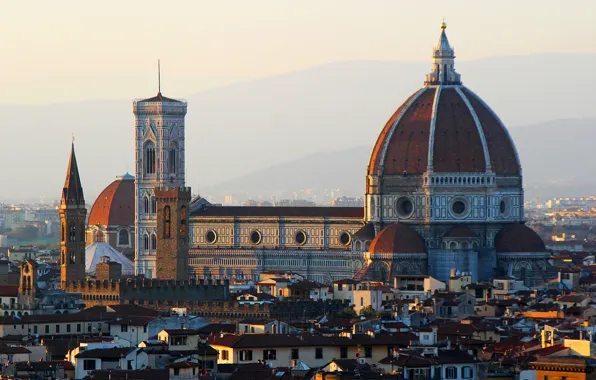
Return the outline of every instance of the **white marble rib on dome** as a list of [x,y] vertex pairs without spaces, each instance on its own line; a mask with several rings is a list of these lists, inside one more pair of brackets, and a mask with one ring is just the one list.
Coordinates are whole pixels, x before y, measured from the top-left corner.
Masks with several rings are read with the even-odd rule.
[[122,264],[122,274],[127,275],[134,274],[134,263],[107,243],[103,242],[95,242],[86,248],[85,253],[86,257],[85,262],[86,273],[94,273],[96,270],[96,265],[101,262],[101,257],[107,256],[111,262],[116,262]]

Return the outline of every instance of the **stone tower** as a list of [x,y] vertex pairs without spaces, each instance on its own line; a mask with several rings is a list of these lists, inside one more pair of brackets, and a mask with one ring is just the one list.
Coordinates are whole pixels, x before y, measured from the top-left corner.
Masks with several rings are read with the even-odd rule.
[[155,188],[171,187],[185,187],[185,117],[187,110],[186,102],[165,97],[159,92],[155,97],[133,101],[133,111],[135,118],[135,273],[151,279],[156,276],[157,224],[157,208],[155,196]]
[[62,193],[60,209],[59,212],[61,225],[60,230],[60,247],[61,281],[63,289],[66,281],[80,281],[85,279],[85,221],[87,212],[75,154],[74,144],[73,142],[64,187]]
[[179,187],[171,188],[155,188],[155,195],[157,210],[157,239],[156,262],[156,274],[158,279],[163,280],[188,280],[188,253],[189,249],[188,242],[188,214],[191,195],[190,188],[183,188]]
[[19,299],[19,303],[24,304],[29,304],[31,305],[35,303],[36,294],[37,288],[37,275],[38,265],[36,261],[31,259],[25,259],[20,265]]

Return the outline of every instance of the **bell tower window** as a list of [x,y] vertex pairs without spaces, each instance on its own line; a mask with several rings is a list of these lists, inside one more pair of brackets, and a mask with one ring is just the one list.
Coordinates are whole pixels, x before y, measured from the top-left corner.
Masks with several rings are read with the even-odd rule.
[[171,210],[169,206],[165,206],[164,209],[164,238],[170,238],[171,234]]
[[72,242],[76,242],[76,228],[74,224],[70,224],[69,229],[69,241]]
[[71,251],[69,254],[69,263],[71,264],[75,264],[76,262],[76,255],[74,251]]
[[145,215],[149,215],[150,213],[149,199],[146,195],[144,198],[144,211]]
[[155,146],[152,142],[147,142],[145,146],[144,153],[144,158],[145,174],[149,175],[154,174],[156,169],[155,166],[156,157]]
[[174,174],[176,173],[177,167],[177,163],[178,155],[177,153],[178,149],[178,145],[175,141],[171,143],[169,151],[169,173]]
[[144,237],[144,249],[145,251],[149,251],[149,237],[150,236],[146,235]]

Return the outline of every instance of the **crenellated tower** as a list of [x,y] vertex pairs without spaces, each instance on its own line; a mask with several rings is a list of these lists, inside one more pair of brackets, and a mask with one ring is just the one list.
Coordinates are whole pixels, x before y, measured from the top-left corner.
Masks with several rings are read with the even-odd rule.
[[191,199],[191,195],[190,188],[183,188],[175,187],[173,188],[156,188],[155,193],[157,209],[157,239],[156,262],[156,277],[160,280],[171,280],[184,281],[188,280],[188,254],[189,250],[188,239],[189,230],[188,223],[189,204]]
[[133,112],[135,116],[135,237],[136,241],[135,252],[135,271],[137,275],[143,275],[147,278],[154,278],[156,274],[156,256],[158,235],[157,226],[157,209],[155,189],[165,187],[185,187],[185,117],[187,110],[187,102],[164,97],[159,90],[155,97],[133,101]]
[[61,282],[63,289],[67,281],[79,281],[85,279],[85,225],[87,212],[76,159],[74,144],[73,141],[65,182],[62,193],[59,213],[60,217],[60,256]]

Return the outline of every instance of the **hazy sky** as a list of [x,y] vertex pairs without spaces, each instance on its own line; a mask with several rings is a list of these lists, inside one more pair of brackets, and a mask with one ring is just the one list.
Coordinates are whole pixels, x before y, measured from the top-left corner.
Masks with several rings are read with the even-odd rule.
[[66,0],[54,1],[5,1],[0,1],[0,41],[1,45],[0,104],[44,104],[76,100],[110,98],[132,98],[154,94],[156,85],[155,74],[157,56],[162,60],[162,90],[170,96],[183,97],[203,89],[252,78],[273,75],[331,62],[356,59],[428,61],[433,41],[437,39],[442,15],[447,19],[449,36],[459,56],[468,60],[490,56],[547,52],[596,53],[596,0],[552,1],[548,0],[452,1],[320,1],[245,0],[233,1],[85,1]]

